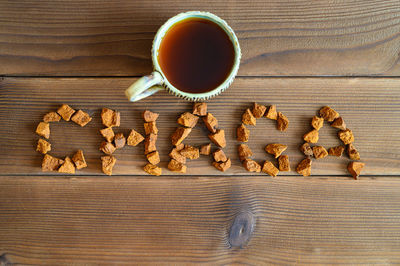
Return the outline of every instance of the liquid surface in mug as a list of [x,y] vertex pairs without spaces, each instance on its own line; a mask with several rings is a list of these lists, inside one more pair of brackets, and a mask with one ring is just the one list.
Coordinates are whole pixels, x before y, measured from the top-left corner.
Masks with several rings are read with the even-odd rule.
[[184,92],[193,93],[202,93],[210,91],[216,88],[223,83],[230,73],[234,64],[235,52],[232,42],[229,37],[223,29],[213,22],[202,18],[188,18],[173,25],[166,33],[161,42],[158,53],[158,61],[166,77],[171,84],[178,89]]

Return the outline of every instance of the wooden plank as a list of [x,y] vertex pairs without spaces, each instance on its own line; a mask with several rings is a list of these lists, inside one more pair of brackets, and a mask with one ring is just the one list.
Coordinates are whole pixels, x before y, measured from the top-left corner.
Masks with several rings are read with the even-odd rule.
[[225,19],[237,33],[243,52],[243,59],[239,74],[243,76],[254,75],[261,76],[296,75],[400,75],[400,65],[398,60],[400,31],[400,6],[398,0],[350,1],[334,1],[330,0],[318,1],[229,1],[216,0],[210,1],[188,1],[184,0],[164,1],[151,0],[141,1],[101,1],[91,2],[79,0],[67,1],[24,1],[0,1],[0,74],[9,75],[58,75],[75,76],[90,75],[99,76],[104,75],[129,76],[147,74],[152,70],[150,56],[151,43],[157,29],[170,17],[184,11],[193,10],[210,11]]
[[[258,265],[263,264],[319,264],[323,263],[370,264],[400,264],[400,204],[400,181],[366,181],[330,180],[296,178],[243,177],[195,178],[183,179],[159,177],[154,178],[128,177],[101,178],[91,177],[71,178],[49,177],[4,177],[0,178],[1,191],[0,195],[0,256],[15,264],[107,264],[116,263],[131,264],[156,263],[169,264],[206,263],[217,265],[237,263]],[[251,212],[256,220],[254,230],[248,243],[243,248],[229,247],[229,231],[233,220],[242,212]]]
[[[323,105],[330,105],[338,111],[355,134],[355,144],[361,153],[362,161],[366,162],[365,175],[400,175],[400,79],[356,78],[349,79],[335,78],[238,78],[229,89],[220,96],[209,101],[209,110],[219,119],[220,127],[226,130],[228,146],[224,149],[232,161],[232,168],[226,173],[219,172],[211,166],[211,158],[202,156],[199,160],[188,162],[188,175],[237,175],[250,174],[241,167],[237,154],[236,127],[240,122],[242,112],[255,101],[264,104],[274,104],[291,120],[288,132],[282,133],[276,130],[274,121],[259,118],[257,127],[251,127],[251,138],[249,144],[255,154],[255,159],[261,162],[267,159],[276,162],[273,157],[265,153],[264,148],[268,143],[283,143],[289,146],[286,153],[291,157],[292,170],[303,157],[297,147],[302,143],[302,135],[310,130],[310,119]],[[177,126],[176,118],[185,111],[191,111],[191,103],[162,92],[136,103],[128,102],[123,94],[124,90],[136,79],[99,78],[95,79],[51,78],[4,78],[0,84],[0,141],[2,145],[0,156],[1,174],[42,174],[40,167],[42,156],[34,150],[38,136],[33,132],[45,113],[56,109],[63,103],[88,111],[93,117],[93,121],[83,128],[72,123],[62,122],[50,125],[52,132],[50,140],[53,146],[52,155],[60,157],[71,155],[78,148],[83,149],[89,164],[88,168],[77,172],[77,175],[101,174],[99,157],[103,154],[97,149],[103,139],[97,131],[102,128],[100,120],[100,111],[103,106],[121,111],[122,121],[121,127],[117,130],[127,134],[130,128],[134,128],[143,133],[141,112],[147,108],[161,114],[158,123],[160,131],[157,145],[160,152],[165,175],[174,174],[165,168],[168,160],[167,155],[172,147],[169,137]],[[143,154],[143,143],[136,147],[128,147],[115,153],[118,160],[114,173],[121,175],[144,175],[142,168],[146,161]],[[327,158],[313,162],[313,175],[347,175],[346,166],[349,161],[347,158]],[[185,142],[186,144],[199,145],[209,142],[204,124],[200,123]],[[340,144],[336,136],[336,130],[326,125],[321,131],[320,144],[328,148]],[[287,175],[297,175],[294,171]]]

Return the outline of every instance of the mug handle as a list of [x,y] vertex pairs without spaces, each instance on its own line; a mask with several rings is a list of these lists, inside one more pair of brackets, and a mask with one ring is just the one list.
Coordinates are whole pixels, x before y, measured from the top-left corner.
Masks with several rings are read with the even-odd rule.
[[138,101],[155,93],[159,91],[165,89],[161,86],[163,83],[163,78],[159,72],[155,71],[150,74],[151,75],[144,76],[139,79],[130,86],[125,92],[125,94],[129,100],[133,102]]

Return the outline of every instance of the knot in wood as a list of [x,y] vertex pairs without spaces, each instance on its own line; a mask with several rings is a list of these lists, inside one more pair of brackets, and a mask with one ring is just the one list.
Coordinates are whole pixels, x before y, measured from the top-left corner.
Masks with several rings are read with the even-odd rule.
[[229,233],[229,242],[232,247],[242,247],[247,244],[247,243],[251,237],[254,229],[255,223],[255,218],[253,214],[249,212],[240,212],[235,218],[231,226]]
[[0,256],[0,266],[11,266],[13,265],[7,258],[5,253],[1,255]]

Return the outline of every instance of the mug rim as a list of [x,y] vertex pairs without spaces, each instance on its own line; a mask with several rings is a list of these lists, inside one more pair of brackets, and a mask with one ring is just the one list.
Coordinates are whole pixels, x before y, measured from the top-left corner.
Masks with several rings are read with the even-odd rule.
[[[228,25],[226,21],[215,15],[209,12],[199,11],[189,11],[180,13],[168,19],[158,30],[154,38],[152,46],[152,58],[154,70],[160,73],[163,78],[163,85],[168,91],[176,96],[189,100],[197,101],[201,100],[205,100],[218,95],[224,91],[230,86],[238,72],[241,58],[241,49],[237,37],[232,28]],[[191,17],[203,18],[213,22],[226,32],[233,45],[235,54],[233,67],[224,81],[216,88],[210,91],[202,93],[189,93],[180,90],[170,83],[162,70],[158,60],[159,48],[164,36],[171,27],[178,22]]]

